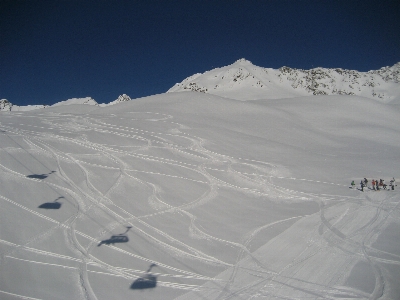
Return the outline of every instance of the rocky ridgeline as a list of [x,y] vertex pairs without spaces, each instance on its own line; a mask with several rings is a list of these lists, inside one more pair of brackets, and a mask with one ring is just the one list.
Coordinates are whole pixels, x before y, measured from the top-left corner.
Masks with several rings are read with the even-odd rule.
[[376,74],[380,76],[383,80],[387,82],[392,81],[398,83],[400,83],[400,62],[391,67],[384,67],[378,70],[374,71],[369,71],[368,73],[372,74]]
[[259,67],[244,59],[240,59],[233,64],[228,66],[211,70],[202,74],[196,74],[187,78],[174,86],[168,92],[192,91],[215,94],[222,96],[236,96],[231,92],[242,90],[242,96],[238,95],[236,99],[246,100],[246,95],[253,95],[252,99],[273,98],[281,91],[285,90],[288,96],[288,90],[291,97],[310,95],[357,95],[387,102],[397,97],[400,86],[400,62],[391,67],[384,67],[378,70],[363,72],[338,68],[333,69],[323,68],[317,68],[306,70],[287,67],[282,67],[277,70]]
[[294,69],[287,67],[283,67],[279,69],[280,73],[278,75],[280,79],[289,81],[294,89],[301,88],[314,95],[332,95],[336,94],[347,95],[359,95],[363,92],[375,97],[385,99],[385,93],[378,88],[385,83],[400,83],[400,62],[391,67],[385,67],[378,70],[363,72],[338,68],[334,69],[316,68],[308,70]]

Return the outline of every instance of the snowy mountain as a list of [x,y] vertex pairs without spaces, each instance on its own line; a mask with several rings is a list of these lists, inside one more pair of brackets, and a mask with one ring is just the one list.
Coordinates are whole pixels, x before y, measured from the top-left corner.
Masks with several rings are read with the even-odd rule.
[[46,105],[34,105],[22,106],[14,105],[6,99],[1,99],[0,102],[0,112],[3,111],[27,111],[39,109],[49,107]]
[[70,105],[81,104],[90,105],[94,105],[98,106],[98,104],[93,98],[89,97],[84,97],[86,98],[73,98],[63,101],[57,103],[51,106],[53,106]]
[[0,100],[0,111],[28,111],[46,108],[50,107],[54,107],[66,105],[73,105],[78,104],[93,105],[98,106],[98,104],[95,100],[90,97],[86,97],[84,98],[73,98],[63,101],[54,104],[50,106],[46,105],[33,105],[23,106],[13,105],[12,103],[5,99]]
[[103,107],[95,105],[58,105],[40,110],[2,113],[0,121],[0,299],[180,299],[400,299],[400,189],[374,191],[369,183],[362,192],[360,186],[349,188],[352,179],[359,183],[363,177],[388,180],[400,177],[400,110],[395,106],[358,96],[340,95],[329,96],[317,95],[286,99],[241,101],[204,93],[182,92],[157,95]]
[[[400,62],[392,66],[366,72],[362,72],[337,68],[333,69],[323,68],[316,68],[309,70],[296,69],[287,67],[282,67],[278,69],[265,68],[256,66],[246,59],[240,59],[234,63],[228,66],[211,70],[204,73],[195,74],[174,85],[167,93],[187,91],[200,92],[238,100],[275,99],[291,98],[312,95],[356,95],[376,100],[385,103],[400,103]],[[132,100],[128,95],[122,94],[115,100],[108,103],[98,104],[92,97],[74,98],[59,102],[51,106],[78,104],[94,105],[104,107]],[[0,102],[0,111],[26,111],[49,107],[44,105],[17,106],[3,98]]]
[[277,70],[255,66],[249,60],[241,59],[228,66],[211,70],[201,74],[192,75],[174,86],[167,92],[193,91],[207,93],[238,100],[270,99],[289,98],[310,95],[357,95],[387,103],[392,102],[400,102],[400,62],[391,67],[385,67],[375,71],[363,72],[341,69],[314,68],[310,70],[294,69],[287,67],[283,67]]
[[98,104],[94,99],[90,97],[78,98],[73,98],[63,101],[54,104],[50,106],[44,105],[36,105],[20,106],[14,105],[6,99],[0,99],[0,111],[27,111],[39,109],[44,108],[61,106],[66,105],[78,105],[76,104],[90,105],[104,107],[117,104],[123,102],[132,100],[127,94],[122,94],[115,100],[109,103],[105,104]]
[[133,100],[128,96],[129,95],[123,94],[121,95],[115,100],[107,104],[100,104],[101,107],[105,107],[106,106],[118,104],[122,102],[129,101]]

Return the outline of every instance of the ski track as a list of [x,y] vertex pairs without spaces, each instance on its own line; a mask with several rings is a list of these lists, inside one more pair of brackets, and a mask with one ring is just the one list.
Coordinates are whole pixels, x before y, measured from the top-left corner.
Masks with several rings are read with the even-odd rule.
[[[7,259],[17,260],[23,263],[39,264],[54,268],[72,269],[79,276],[82,299],[97,299],[96,292],[91,288],[88,272],[123,278],[132,281],[144,275],[145,271],[114,266],[93,256],[92,249],[116,227],[129,225],[138,234],[162,249],[169,255],[194,259],[202,263],[210,263],[230,268],[231,272],[228,280],[212,278],[164,264],[112,245],[103,245],[110,249],[177,273],[151,273],[159,277],[214,282],[219,286],[216,299],[227,299],[245,296],[249,298],[259,296],[286,299],[293,299],[284,291],[296,288],[300,293],[333,300],[339,294],[360,298],[377,299],[384,295],[385,278],[379,263],[400,264],[400,256],[373,248],[368,244],[378,230],[383,227],[399,205],[394,196],[384,197],[378,205],[366,196],[365,201],[358,197],[309,193],[293,190],[274,184],[272,178],[346,187],[346,185],[304,178],[285,177],[274,174],[278,166],[266,162],[239,157],[232,157],[205,149],[203,138],[179,131],[190,127],[172,121],[174,116],[146,111],[141,115],[147,114],[156,117],[131,119],[133,121],[160,122],[177,127],[177,133],[154,131],[112,124],[113,116],[104,117],[104,121],[86,116],[72,117],[67,124],[56,114],[43,114],[38,117],[46,127],[18,122],[0,122],[0,127],[6,130],[8,136],[19,136],[34,150],[52,155],[57,166],[57,174],[69,187],[63,186],[39,179],[29,178],[25,175],[0,164],[0,168],[6,173],[24,180],[28,180],[43,184],[59,192],[60,196],[67,194],[75,201],[76,212],[63,222],[59,222],[0,194],[0,198],[26,211],[55,225],[19,245],[0,239],[0,243],[12,247],[10,251],[0,254],[0,265]],[[196,216],[187,211],[215,199],[218,194],[218,187],[227,187],[241,193],[248,193],[263,197],[271,196],[300,201],[313,199],[319,203],[320,209],[318,213],[310,215],[301,215],[263,225],[249,232],[242,244],[215,237],[196,226]],[[247,249],[252,240],[263,230],[280,223],[319,215],[323,234],[315,232],[307,237],[306,247],[287,264],[275,271],[261,261]],[[308,282],[309,288],[292,287],[293,282],[303,282],[296,276],[304,263],[330,248],[350,256],[360,257],[370,265],[375,277],[375,287],[371,294],[347,287],[339,287],[340,279],[345,277],[344,271],[337,275],[337,281],[326,285]],[[190,232],[202,239],[227,244],[237,249],[237,258],[233,264],[222,261],[184,243],[158,228],[152,226],[144,220],[172,212],[179,212],[190,220]],[[118,188],[122,180],[127,178],[140,183],[152,190],[150,197],[161,208],[150,214],[135,216],[112,201],[112,192]],[[157,185],[140,178],[141,173],[180,179],[202,184],[208,188],[201,197],[179,206],[173,206],[163,200]],[[326,203],[333,203],[329,209],[346,202],[354,204],[361,201],[364,207],[377,210],[372,218],[363,225],[349,233],[345,234],[340,229],[350,225],[350,215],[357,212],[348,208],[333,218],[325,218]],[[139,170],[124,162],[121,156],[125,156],[193,171],[202,176],[205,180],[200,180],[158,172]],[[52,235],[58,227],[64,229],[66,246],[77,256],[73,257],[32,248],[29,244],[40,241]],[[146,142],[141,146],[136,146],[131,150],[124,150],[115,145],[100,144],[88,141],[83,134],[86,130]],[[95,151],[113,162],[114,166],[104,165],[81,160],[53,145],[55,143],[70,143]],[[93,208],[99,209],[109,217],[110,223],[98,231],[98,235],[94,237],[76,229],[78,219],[85,219]],[[91,182],[89,166],[119,171],[118,177],[104,194]],[[17,249],[76,263],[74,266],[24,259],[13,256]],[[212,291],[207,285],[179,283],[160,280],[157,284],[166,288],[179,289],[195,292]],[[80,169],[85,178],[85,185],[78,186],[63,169],[61,160],[74,164]],[[181,157],[191,159],[192,163],[140,153],[152,148],[164,148]],[[236,290],[234,284],[239,272],[246,272],[261,278]],[[233,176],[241,185],[234,184],[213,175],[206,170],[222,172]],[[259,268],[249,270],[239,264],[246,256],[254,261]],[[234,168],[234,164],[242,164],[254,169],[257,173],[240,172]],[[176,144],[168,138],[175,137],[188,141],[189,145]],[[91,242],[85,249],[78,241],[77,234]],[[4,294],[23,299],[38,299],[1,291]],[[268,174],[260,174],[262,165],[271,168]],[[379,257],[379,253],[392,255],[393,260]],[[61,134],[77,134],[81,137],[72,138]],[[89,270],[90,265],[98,267],[101,271]],[[140,224],[145,230],[135,224]]]

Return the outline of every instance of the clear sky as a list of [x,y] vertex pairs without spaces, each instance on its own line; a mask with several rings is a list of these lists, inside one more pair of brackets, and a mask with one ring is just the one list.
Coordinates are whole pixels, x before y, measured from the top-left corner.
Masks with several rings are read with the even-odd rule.
[[320,66],[330,68],[336,67],[365,71],[392,65],[400,61],[400,1],[338,0],[333,1],[281,0],[262,1],[208,0],[113,1],[91,0],[70,1],[0,0],[0,99],[5,98],[17,105],[40,104],[51,104],[71,98],[91,96],[99,103],[107,103],[114,100],[123,93],[136,98],[165,92],[176,83],[193,74],[228,65],[243,57],[260,67],[277,68],[284,66],[306,69]]

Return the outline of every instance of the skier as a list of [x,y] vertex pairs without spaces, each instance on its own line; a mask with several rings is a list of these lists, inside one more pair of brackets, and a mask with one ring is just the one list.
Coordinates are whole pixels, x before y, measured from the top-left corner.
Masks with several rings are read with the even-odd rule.
[[365,177],[364,180],[364,186],[367,187],[368,181]]
[[361,189],[361,191],[363,191],[364,185],[364,183],[362,179],[360,183]]
[[378,192],[380,190],[378,180],[375,181],[376,189]]
[[383,179],[380,179],[379,186],[383,187],[383,189],[386,189],[387,185],[385,184]]
[[395,182],[394,176],[393,179],[390,180],[390,184],[391,190],[394,190]]
[[376,180],[372,179],[372,189],[375,190],[375,181]]
[[355,184],[354,179],[351,183],[351,188],[354,189]]

